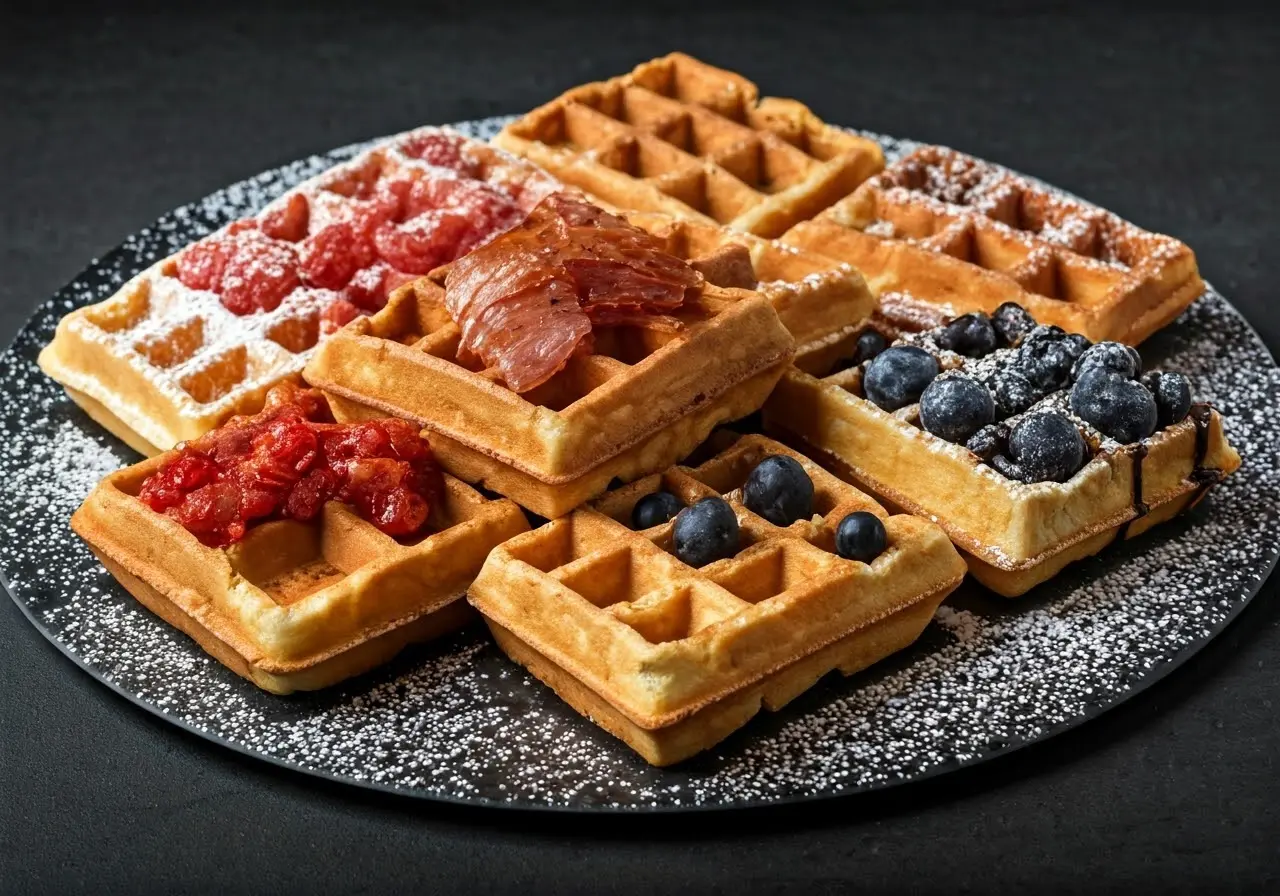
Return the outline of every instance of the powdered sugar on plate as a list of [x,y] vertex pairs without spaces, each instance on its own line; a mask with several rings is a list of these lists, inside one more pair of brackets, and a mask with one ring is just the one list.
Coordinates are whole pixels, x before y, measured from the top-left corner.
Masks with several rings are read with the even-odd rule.
[[[851,679],[827,678],[780,713],[764,713],[718,748],[675,769],[655,770],[566,706],[498,652],[480,627],[407,652],[382,670],[322,693],[281,698],[261,693],[206,656],[195,644],[148,613],[114,582],[68,528],[68,517],[100,477],[138,457],[87,419],[33,364],[64,311],[104,298],[143,268],[233,218],[257,210],[289,187],[364,148],[364,143],[269,171],[166,216],[93,265],[35,314],[0,366],[1,421],[0,486],[9,512],[0,521],[0,565],[15,600],[47,636],[93,675],[162,717],[244,752],[313,774],[427,798],[548,808],[637,810],[740,806],[829,796],[885,787],[984,760],[1080,723],[1166,673],[1210,639],[1254,594],[1275,560],[1280,537],[1279,423],[1280,371],[1244,320],[1212,288],[1174,324],[1142,346],[1145,363],[1187,372],[1195,395],[1215,402],[1245,463],[1192,514],[1071,568],[1018,602],[1007,602],[968,583],[947,602],[916,646]],[[506,120],[494,119],[458,126],[467,135],[489,138]],[[893,159],[916,145],[875,135]]]

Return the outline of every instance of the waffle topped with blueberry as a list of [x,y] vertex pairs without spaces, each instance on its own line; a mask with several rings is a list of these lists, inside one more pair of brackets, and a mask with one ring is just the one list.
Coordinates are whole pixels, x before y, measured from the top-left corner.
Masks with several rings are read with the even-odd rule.
[[892,503],[938,521],[968,557],[974,575],[995,590],[1013,597],[1055,574],[1066,565],[1190,508],[1208,488],[1239,467],[1239,456],[1226,440],[1220,415],[1206,404],[1193,403],[1188,379],[1170,370],[1143,372],[1139,352],[1118,342],[1098,342],[1037,322],[1020,306],[1009,302],[989,316],[977,311],[885,347],[879,336],[864,337],[854,350],[852,364],[820,378],[791,369],[765,407],[766,427],[801,441]]
[[891,165],[813,220],[799,223],[782,240],[855,264],[882,299],[882,313],[905,329],[920,329],[969,311],[991,312],[1007,300],[1023,305],[1040,321],[1094,338],[1137,344],[1169,322],[1201,294],[1204,288],[1192,249],[1172,237],[1143,230],[1105,210],[1053,191],[995,165],[940,146],[924,146]]
[[657,765],[671,764],[714,745],[765,707],[778,709],[835,668],[848,675],[915,641],[944,597],[962,580],[966,567],[942,531],[926,519],[889,513],[870,497],[792,450],[761,436],[745,436],[697,468],[676,467],[615,490],[593,504],[495,548],[468,594],[503,649],[577,709]]

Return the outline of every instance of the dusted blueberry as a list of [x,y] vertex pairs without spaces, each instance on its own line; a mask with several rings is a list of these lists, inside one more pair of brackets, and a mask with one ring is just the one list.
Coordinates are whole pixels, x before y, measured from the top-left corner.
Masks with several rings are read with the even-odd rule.
[[1039,412],[1024,417],[1012,430],[1009,437],[1009,455],[1022,475],[1018,477],[1027,482],[1048,481],[1065,482],[1079,470],[1085,459],[1085,442],[1076,425],[1063,415],[1055,412]]
[[946,375],[934,379],[925,389],[920,398],[920,420],[926,430],[950,442],[963,444],[978,430],[995,420],[995,405],[989,390],[977,381],[963,375]]
[[1055,391],[1067,385],[1073,361],[1070,350],[1063,339],[1050,334],[1038,335],[1033,331],[1023,342],[1018,351],[1016,367],[1032,385],[1043,394]]
[[1184,375],[1174,372],[1157,371],[1143,375],[1141,382],[1153,395],[1157,408],[1157,428],[1164,428],[1182,421],[1189,414],[1191,403],[1190,384]]
[[1158,413],[1155,399],[1145,386],[1118,373],[1102,368],[1093,368],[1085,371],[1072,389],[1070,400],[1072,412],[1105,435],[1123,444],[1131,444],[1149,436],[1156,430]]
[[748,509],[777,526],[786,527],[801,519],[806,519],[812,516],[814,489],[812,481],[801,464],[791,457],[784,455],[771,455],[758,463],[749,475],[743,487],[743,503]]
[[1001,419],[1024,412],[1043,396],[1031,383],[1028,379],[1015,369],[1008,368],[997,371],[992,377],[993,393],[997,417]]
[[1036,323],[1033,317],[1021,306],[1013,302],[1005,302],[996,309],[992,316],[993,327],[1002,345],[1007,346],[1015,346],[1023,335],[1035,328]]
[[1007,427],[997,424],[992,424],[982,428],[972,435],[966,443],[966,447],[984,461],[991,462],[996,455],[1000,454],[1006,450],[1008,435]]
[[935,358],[923,349],[913,346],[892,346],[881,353],[867,366],[863,379],[863,387],[867,398],[884,410],[893,411],[916,402],[925,388],[939,373],[939,365]]
[[835,544],[838,555],[846,559],[869,563],[876,559],[884,550],[887,545],[887,533],[881,520],[873,514],[865,511],[857,511],[845,516],[838,524],[835,535]]
[[866,362],[874,358],[884,351],[887,346],[887,342],[884,336],[876,330],[868,329],[859,335],[856,344],[855,364]]
[[1119,342],[1105,341],[1092,346],[1079,356],[1072,369],[1070,377],[1077,382],[1091,367],[1099,367],[1119,374],[1127,379],[1136,379],[1141,370],[1141,359],[1135,349]]
[[1056,341],[1065,339],[1067,335],[1064,329],[1056,325],[1038,325],[1024,336],[1023,343],[1040,340],[1052,340]]
[[995,350],[997,346],[997,335],[990,318],[985,313],[975,312],[957,318],[941,329],[936,338],[937,345],[941,348],[971,357],[981,357]]
[[1065,336],[1063,340],[1073,361],[1077,360],[1087,350],[1094,344],[1084,334],[1073,333]]
[[673,543],[675,554],[682,562],[694,567],[702,567],[712,562],[732,556],[737,553],[739,541],[739,525],[732,507],[721,498],[713,497],[703,499],[680,511],[675,520],[673,532]]
[[681,500],[669,492],[658,491],[642,497],[634,506],[631,517],[633,529],[641,530],[664,524],[678,514],[685,506]]

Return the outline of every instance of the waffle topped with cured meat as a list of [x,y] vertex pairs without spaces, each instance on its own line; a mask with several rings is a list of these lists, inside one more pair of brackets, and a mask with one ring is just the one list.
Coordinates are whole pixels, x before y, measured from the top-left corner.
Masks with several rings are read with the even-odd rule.
[[738,74],[708,65],[679,52],[639,65],[629,74],[577,87],[505,127],[494,143],[534,162],[567,183],[620,208],[661,212],[766,237],[777,237],[794,224],[812,217],[883,167],[883,154],[877,143],[823,123],[811,110],[794,100],[760,96],[756,85]]
[[441,129],[425,128],[397,136],[291,190],[254,217],[235,222],[141,272],[109,299],[66,315],[40,358],[41,367],[96,419],[136,449],[148,455],[208,431],[232,415],[257,410],[271,386],[298,376],[317,343],[353,318],[378,311],[391,290],[458,256],[521,220],[527,210],[559,186],[551,177],[489,146]]
[[613,478],[632,479],[667,466],[691,451],[717,424],[758,410],[792,356],[794,343],[768,299],[750,290],[717,287],[682,259],[667,252],[658,238],[586,202],[561,194],[545,199],[521,225],[449,266],[400,290],[380,313],[353,323],[324,344],[306,368],[306,380],[328,392],[340,418],[398,415],[430,429],[446,470],[502,493],[546,517],[557,516],[605,489]]
[[1057,574],[1065,566],[1189,509],[1215,484],[1238,468],[1241,458],[1227,440],[1221,415],[1207,404],[1193,403],[1188,379],[1174,371],[1144,371],[1137,350],[1117,342],[1094,342],[1052,326],[1040,325],[1019,306],[1009,304],[991,318],[975,311],[941,327],[904,337],[871,358],[815,376],[792,368],[764,407],[765,429],[797,444],[894,505],[936,520],[966,555],[974,576],[997,592],[1014,597]]
[[323,687],[383,663],[407,644],[454,630],[471,617],[462,597],[492,547],[528,528],[523,515],[511,501],[488,499],[438,469],[426,438],[403,420],[387,420],[348,425],[333,423],[321,395],[285,384],[272,391],[262,413],[237,418],[181,447],[111,474],[97,486],[73,516],[72,525],[106,567],[146,607],[196,640],[211,656],[264,689],[279,693]]
[[[591,506],[506,542],[492,553],[469,592],[469,600],[484,616],[501,648],[576,708],[658,766],[678,762],[719,742],[765,707],[778,710],[835,668],[849,675],[914,642],[944,598],[964,578],[964,564],[941,530],[925,519],[889,513],[867,495],[782,445],[759,436],[744,436],[696,468],[675,467],[613,491]],[[695,568],[682,560],[673,521],[637,520],[637,505],[660,494],[690,509],[702,499],[724,499],[739,525],[734,553]],[[778,526],[751,510],[743,488],[761,461],[785,457],[813,484],[809,514]],[[885,537],[875,554],[852,560],[837,553],[837,525],[852,513],[873,517]]]
[[881,298],[883,315],[906,329],[923,329],[970,311],[990,312],[1006,301],[1026,307],[1038,320],[1099,340],[1116,340],[1135,345],[1169,322],[1201,294],[1204,286],[1191,248],[1171,237],[1146,231],[1101,208],[1058,194],[993,164],[942,147],[924,146],[892,165],[811,221],[799,223],[781,238],[786,242],[849,262],[858,268]]

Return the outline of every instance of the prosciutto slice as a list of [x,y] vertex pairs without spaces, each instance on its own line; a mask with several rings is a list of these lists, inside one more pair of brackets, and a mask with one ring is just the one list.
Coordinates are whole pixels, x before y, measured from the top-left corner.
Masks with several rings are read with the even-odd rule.
[[668,313],[699,297],[704,277],[681,259],[665,251],[659,239],[582,200],[557,193],[540,201],[522,224],[454,262],[445,281],[445,305],[462,332],[461,349],[477,356],[488,366],[497,369],[508,387],[520,394],[546,382],[576,354],[591,352],[593,327],[641,323],[667,328],[680,325]]

